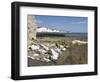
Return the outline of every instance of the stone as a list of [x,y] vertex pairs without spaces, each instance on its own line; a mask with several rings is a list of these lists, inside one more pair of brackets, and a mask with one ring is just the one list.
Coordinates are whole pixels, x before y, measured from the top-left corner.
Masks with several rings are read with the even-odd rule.
[[51,61],[51,60],[44,57],[43,60],[47,62]]
[[39,56],[39,54],[34,54],[34,56]]
[[64,51],[66,51],[66,48],[61,49]]
[[55,51],[59,53],[60,55],[62,52],[60,48],[59,48],[55,48]]
[[85,41],[77,40],[73,40],[72,42],[73,46],[75,44],[82,45],[83,44],[87,44],[87,42]]
[[41,47],[46,50],[48,50],[50,49],[46,46],[42,44],[40,44]]
[[52,52],[51,58],[55,60],[57,60],[59,55],[54,49],[51,49],[51,54]]
[[47,51],[43,49],[40,49],[38,50],[40,54],[45,54]]
[[33,45],[31,46],[32,50],[37,50],[41,47],[38,45]]
[[36,40],[36,27],[37,29],[36,21],[35,17],[31,15],[28,15],[27,18],[27,34],[28,44],[28,48],[33,42],[33,40]]

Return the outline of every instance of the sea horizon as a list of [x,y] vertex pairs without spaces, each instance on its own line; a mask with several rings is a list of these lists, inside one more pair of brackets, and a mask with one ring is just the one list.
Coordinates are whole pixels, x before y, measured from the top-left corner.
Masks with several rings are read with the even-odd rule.
[[85,33],[81,32],[37,32],[37,36],[43,36],[41,37],[46,36],[66,36],[64,37],[69,36],[79,36],[86,37],[88,33],[84,32]]

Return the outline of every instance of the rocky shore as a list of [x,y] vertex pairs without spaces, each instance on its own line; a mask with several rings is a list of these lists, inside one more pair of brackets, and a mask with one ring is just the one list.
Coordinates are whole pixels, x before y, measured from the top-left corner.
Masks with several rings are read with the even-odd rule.
[[28,58],[28,66],[39,66],[56,65],[66,65],[71,64],[69,65],[76,64],[85,64],[89,63],[87,61],[88,57],[87,50],[87,37],[79,36],[75,37],[75,36],[73,37],[69,36],[65,37],[67,36],[60,37],[62,36],[56,36],[58,35],[53,36],[54,34],[54,32],[51,36],[50,32],[48,36],[44,36],[44,34],[41,38],[41,36],[37,36],[37,22],[35,18],[36,17],[32,15],[28,15],[27,18],[27,48],[28,56],[27,54]]
[[[74,64],[76,63],[71,61],[72,58],[68,58],[70,59],[67,58],[73,56],[70,54],[74,54],[71,52],[73,52],[72,48],[74,48],[78,49],[79,46],[81,46],[81,47],[88,44],[86,43],[88,42],[79,40],[74,40],[70,42],[70,41],[66,43],[67,42],[61,41],[54,42],[56,41],[52,42],[54,41],[49,42],[47,41],[44,42],[40,41],[40,42],[37,40],[35,40],[28,49],[28,58],[31,59],[31,64],[33,59],[33,62],[36,62],[37,60],[37,65],[41,64],[38,62],[43,62],[43,63],[45,66],[47,62],[47,65],[53,65],[58,64],[56,65],[61,64]],[[80,62],[80,60],[77,60],[79,61],[75,64],[79,64]],[[75,47],[76,46],[78,47]],[[77,55],[78,57],[78,54]]]

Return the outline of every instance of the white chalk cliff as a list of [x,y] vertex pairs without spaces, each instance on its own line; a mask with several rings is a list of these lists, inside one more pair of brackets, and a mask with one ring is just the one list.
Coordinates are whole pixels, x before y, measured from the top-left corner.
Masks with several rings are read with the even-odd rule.
[[37,28],[37,32],[61,32],[59,30],[46,28],[44,27],[40,27],[42,28]]

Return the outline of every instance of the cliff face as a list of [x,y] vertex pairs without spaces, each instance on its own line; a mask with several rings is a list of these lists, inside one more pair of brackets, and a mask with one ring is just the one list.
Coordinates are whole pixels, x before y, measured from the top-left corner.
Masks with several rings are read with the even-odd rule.
[[36,21],[34,16],[30,15],[28,15],[27,18],[27,31],[28,29],[27,34],[28,46],[28,48],[31,44],[32,45],[34,39],[35,41],[36,37]]

